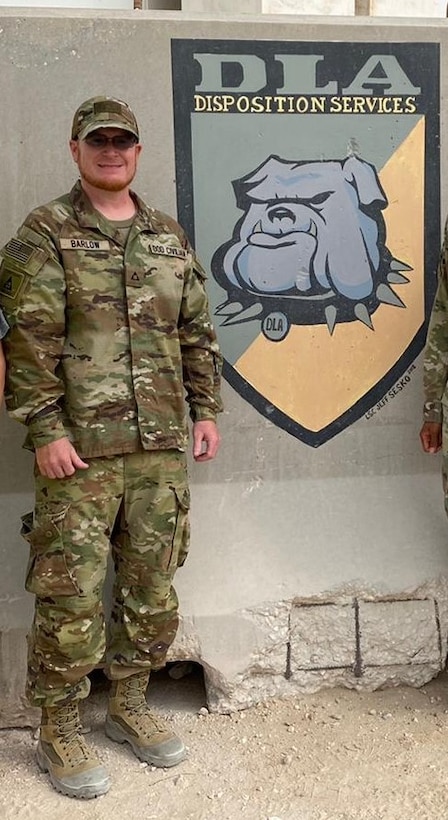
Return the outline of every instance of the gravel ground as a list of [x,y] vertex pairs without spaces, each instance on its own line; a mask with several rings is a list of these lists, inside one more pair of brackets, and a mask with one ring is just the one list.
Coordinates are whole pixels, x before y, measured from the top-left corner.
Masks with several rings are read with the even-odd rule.
[[178,681],[161,672],[153,678],[147,697],[156,711],[165,715],[188,744],[189,758],[173,770],[155,769],[139,762],[125,746],[119,746],[105,737],[103,730],[107,690],[106,681],[99,675],[83,713],[88,738],[111,773],[113,784],[109,793],[95,800],[77,801],[57,794],[35,764],[36,733],[26,730],[4,730],[0,732],[0,817],[4,820],[82,820],[109,820],[115,815],[123,820],[352,820],[447,820],[448,812],[448,681],[445,674],[418,691],[405,687],[361,694],[350,690],[327,690],[308,696],[274,700],[232,715],[208,714],[201,675],[198,669]]

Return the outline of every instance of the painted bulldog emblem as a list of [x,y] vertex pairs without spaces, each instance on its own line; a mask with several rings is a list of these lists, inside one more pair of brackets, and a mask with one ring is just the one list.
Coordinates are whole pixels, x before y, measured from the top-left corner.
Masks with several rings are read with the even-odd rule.
[[237,204],[244,214],[235,227],[233,237],[216,251],[212,260],[212,272],[217,281],[227,292],[227,298],[215,312],[223,316],[225,325],[260,319],[263,333],[273,341],[284,339],[292,324],[327,324],[330,334],[337,323],[358,320],[373,329],[371,317],[381,302],[403,308],[404,303],[391,287],[410,281],[399,271],[412,270],[409,266],[394,258],[386,246],[386,231],[382,211],[389,205],[374,166],[353,155],[343,160],[293,162],[271,155],[259,168],[233,183]]

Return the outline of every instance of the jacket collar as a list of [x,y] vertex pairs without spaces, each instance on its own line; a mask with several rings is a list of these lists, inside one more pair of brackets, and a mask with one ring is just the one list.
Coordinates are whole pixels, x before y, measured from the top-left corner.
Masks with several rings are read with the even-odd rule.
[[[89,198],[82,187],[80,180],[78,180],[70,192],[69,197],[79,223],[83,227],[87,227],[98,230],[103,234],[113,239],[115,231],[110,221],[95,210]],[[134,192],[130,190],[130,194],[136,205],[136,215],[133,225],[132,232],[148,231],[155,234],[160,233],[160,226],[154,209],[150,207]]]

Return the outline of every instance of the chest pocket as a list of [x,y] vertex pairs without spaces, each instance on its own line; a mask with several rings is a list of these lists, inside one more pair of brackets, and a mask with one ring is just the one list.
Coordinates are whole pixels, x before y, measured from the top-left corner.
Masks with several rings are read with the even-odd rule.
[[184,249],[174,244],[164,244],[158,241],[150,241],[145,244],[145,251],[140,256],[139,262],[141,267],[137,271],[129,265],[126,278],[127,284],[139,287],[146,285],[158,294],[168,297],[178,295],[179,289],[183,288],[185,269],[185,265],[188,255]]

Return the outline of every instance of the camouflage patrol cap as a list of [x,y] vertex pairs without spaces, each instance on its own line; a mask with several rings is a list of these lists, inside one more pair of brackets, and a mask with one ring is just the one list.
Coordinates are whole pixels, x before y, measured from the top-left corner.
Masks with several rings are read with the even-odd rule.
[[72,139],[83,139],[90,133],[100,128],[109,127],[119,128],[130,132],[139,140],[138,125],[134,114],[128,104],[116,98],[104,96],[97,96],[86,101],[80,105],[74,115],[71,135]]

